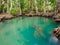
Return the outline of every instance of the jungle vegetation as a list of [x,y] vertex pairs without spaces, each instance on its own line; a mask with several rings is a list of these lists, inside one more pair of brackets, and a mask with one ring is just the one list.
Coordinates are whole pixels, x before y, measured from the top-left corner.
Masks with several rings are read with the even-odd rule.
[[53,11],[55,10],[56,6],[56,0],[0,0],[0,13],[8,13],[14,15],[18,14],[17,15],[19,14],[20,15],[24,13],[28,14],[26,13],[32,13],[32,12],[36,13],[40,12]]

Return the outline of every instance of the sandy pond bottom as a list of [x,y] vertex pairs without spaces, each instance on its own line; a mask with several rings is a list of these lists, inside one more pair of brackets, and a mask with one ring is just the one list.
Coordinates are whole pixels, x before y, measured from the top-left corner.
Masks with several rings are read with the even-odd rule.
[[0,24],[0,45],[49,45],[49,41],[51,36],[50,33],[53,29],[60,25],[60,24],[57,24],[57,23],[53,21],[54,20],[50,18],[38,17],[24,17],[26,18],[21,17],[20,18],[16,18],[11,20],[5,21],[1,23]]

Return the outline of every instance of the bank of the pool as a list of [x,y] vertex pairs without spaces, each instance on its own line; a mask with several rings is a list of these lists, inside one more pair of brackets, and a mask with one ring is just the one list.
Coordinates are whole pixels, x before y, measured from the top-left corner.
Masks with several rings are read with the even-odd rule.
[[[60,17],[57,15],[58,16],[54,15],[49,15],[51,16],[45,15],[16,15],[14,16],[10,14],[0,14],[0,22],[1,22],[5,20],[9,20],[20,17],[44,17],[49,18],[53,18],[55,22],[56,22],[60,21],[60,18],[57,18],[57,16]],[[59,20],[58,21],[58,19],[59,19]]]

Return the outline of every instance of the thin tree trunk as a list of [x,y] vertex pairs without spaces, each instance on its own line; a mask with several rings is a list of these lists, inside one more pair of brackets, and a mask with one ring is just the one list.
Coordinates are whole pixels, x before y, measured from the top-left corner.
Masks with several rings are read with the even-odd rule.
[[33,0],[30,0],[30,3],[31,11],[33,11]]
[[2,0],[2,4],[3,14],[4,12],[4,5],[5,1],[3,0]]
[[55,11],[55,15],[57,15],[57,0],[56,0],[56,4]]
[[30,0],[28,0],[29,4],[29,10],[31,8],[30,5]]
[[10,0],[10,11],[12,8],[12,0]]
[[9,13],[9,8],[8,3],[9,5],[9,0],[7,0],[7,13]]
[[19,4],[20,12],[20,16],[22,14],[21,7],[21,5],[20,0],[19,0]]
[[33,5],[34,6],[33,4],[33,0],[30,0],[30,14],[34,13],[33,12],[33,7],[34,9]]
[[46,13],[46,1],[44,0],[44,13]]
[[38,12],[37,1],[38,0],[34,0],[35,4],[35,8],[37,14]]

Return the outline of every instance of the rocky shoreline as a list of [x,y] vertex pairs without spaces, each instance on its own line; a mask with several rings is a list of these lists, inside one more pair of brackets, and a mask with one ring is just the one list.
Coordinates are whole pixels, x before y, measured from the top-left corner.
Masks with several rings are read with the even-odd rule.
[[60,13],[58,14],[53,16],[53,17],[56,22],[60,22]]
[[28,16],[28,14],[24,15],[25,14],[21,15],[15,15],[15,16],[8,14],[0,14],[0,22],[4,20],[7,20],[19,17],[48,17],[49,18],[50,17],[54,19],[54,21],[58,22],[59,21],[60,23],[60,13],[59,15],[51,14],[50,15],[44,14],[37,15],[33,14],[29,14]]

